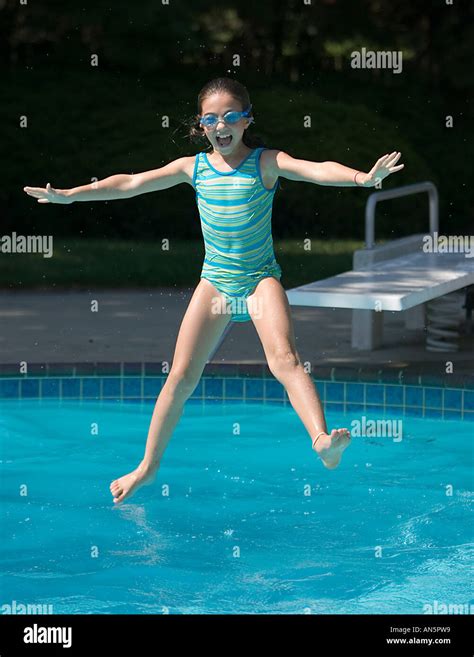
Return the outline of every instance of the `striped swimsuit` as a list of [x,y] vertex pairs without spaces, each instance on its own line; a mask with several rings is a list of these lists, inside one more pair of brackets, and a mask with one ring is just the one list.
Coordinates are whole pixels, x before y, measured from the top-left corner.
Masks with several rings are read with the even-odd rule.
[[279,185],[278,179],[271,191],[264,187],[260,169],[260,156],[264,148],[260,147],[251,151],[235,170],[220,172],[211,165],[205,152],[196,154],[193,180],[205,246],[205,255],[201,277],[209,281],[225,298],[227,305],[225,312],[231,314],[231,321],[242,322],[250,320],[246,298],[253,293],[259,281],[267,277],[281,278],[281,269],[275,258],[271,229],[271,217],[274,194]]

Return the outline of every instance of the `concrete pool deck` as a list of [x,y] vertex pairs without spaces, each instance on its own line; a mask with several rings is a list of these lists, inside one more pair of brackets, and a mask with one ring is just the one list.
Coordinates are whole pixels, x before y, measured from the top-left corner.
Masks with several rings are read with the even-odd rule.
[[[0,291],[0,374],[14,373],[22,360],[30,364],[89,363],[152,363],[171,362],[178,330],[193,289],[154,288],[129,290],[53,291]],[[336,373],[336,378],[362,378],[366,380],[396,380],[403,382],[425,382],[443,380],[445,385],[474,387],[474,334],[461,336],[459,352],[436,353],[425,350],[423,330],[406,330],[400,313],[387,313],[385,319],[384,346],[371,352],[354,350],[351,346],[351,311],[346,309],[292,307],[297,347],[302,361],[311,363],[314,376],[329,377]],[[217,364],[238,364],[256,372],[266,370],[264,353],[253,323],[235,323],[204,371],[212,371]],[[99,312],[91,312],[91,304],[96,299]],[[453,362],[453,373],[446,373],[447,362]]]

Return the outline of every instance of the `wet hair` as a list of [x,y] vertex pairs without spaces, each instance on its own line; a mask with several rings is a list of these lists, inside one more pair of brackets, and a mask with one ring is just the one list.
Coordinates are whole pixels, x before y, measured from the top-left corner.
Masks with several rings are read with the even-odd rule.
[[[205,99],[217,93],[227,93],[240,103],[244,112],[251,106],[249,94],[245,86],[236,80],[225,77],[220,77],[211,80],[205,84],[198,94],[197,105],[197,114],[190,119],[188,123],[189,127],[189,138],[192,142],[199,143],[205,142],[211,149],[212,147],[205,135],[204,129],[200,125],[198,117],[202,114],[202,105]],[[256,148],[264,145],[262,138],[249,132],[250,126],[243,132],[242,141],[248,148]],[[252,109],[249,114],[249,117],[254,117]]]

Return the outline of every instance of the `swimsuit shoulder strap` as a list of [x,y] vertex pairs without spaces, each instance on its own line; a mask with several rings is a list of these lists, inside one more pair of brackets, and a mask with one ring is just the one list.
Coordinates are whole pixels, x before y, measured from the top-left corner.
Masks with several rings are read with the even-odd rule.
[[198,177],[202,169],[203,163],[202,152],[198,152],[195,157],[195,161],[194,168],[192,183],[194,188],[195,188]]
[[260,156],[263,150],[267,150],[266,149],[265,147],[258,147],[254,149],[254,153],[253,158],[257,166],[258,166]]

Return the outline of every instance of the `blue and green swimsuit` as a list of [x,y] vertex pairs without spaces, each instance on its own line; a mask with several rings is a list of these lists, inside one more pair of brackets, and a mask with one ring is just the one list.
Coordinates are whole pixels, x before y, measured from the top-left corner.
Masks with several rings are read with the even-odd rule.
[[211,165],[204,151],[196,155],[193,180],[205,246],[205,255],[201,277],[209,281],[231,304],[231,321],[241,322],[250,320],[246,300],[254,291],[260,280],[267,277],[281,278],[281,269],[275,258],[271,229],[271,217],[274,194],[279,185],[278,179],[272,189],[264,188],[260,167],[260,156],[264,148],[260,147],[251,151],[235,170],[220,172]]

